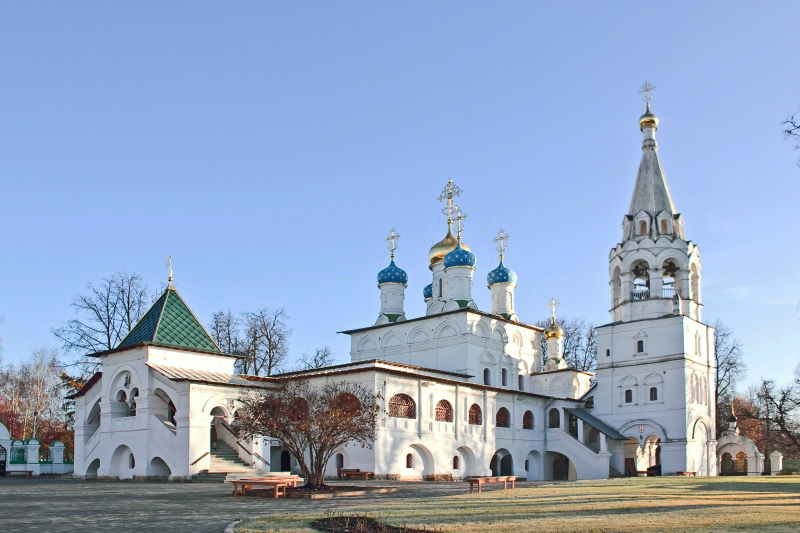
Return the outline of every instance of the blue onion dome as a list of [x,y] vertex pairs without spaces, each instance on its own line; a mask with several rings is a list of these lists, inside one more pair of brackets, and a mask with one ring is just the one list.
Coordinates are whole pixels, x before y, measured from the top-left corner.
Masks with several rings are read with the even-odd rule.
[[389,266],[380,271],[377,276],[378,284],[389,283],[400,283],[406,285],[408,280],[407,273],[396,265],[393,260],[392,260]]
[[517,275],[515,272],[504,266],[503,262],[501,261],[498,267],[491,271],[487,276],[487,284],[490,286],[497,283],[517,283]]
[[468,250],[463,247],[459,242],[456,247],[450,252],[445,255],[443,261],[445,268],[456,266],[465,266],[474,267],[476,260],[475,256]]
[[423,296],[425,300],[427,300],[433,298],[433,287],[432,283],[424,287],[423,292]]

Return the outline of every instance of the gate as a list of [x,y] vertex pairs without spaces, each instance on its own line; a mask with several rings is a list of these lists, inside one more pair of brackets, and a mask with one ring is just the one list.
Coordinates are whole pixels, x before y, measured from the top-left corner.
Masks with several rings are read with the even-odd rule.
[[5,448],[0,444],[0,476],[5,477],[7,468],[7,452]]

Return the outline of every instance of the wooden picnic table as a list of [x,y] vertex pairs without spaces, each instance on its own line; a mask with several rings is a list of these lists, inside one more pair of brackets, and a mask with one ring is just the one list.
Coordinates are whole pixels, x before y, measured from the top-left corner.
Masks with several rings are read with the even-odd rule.
[[244,495],[247,490],[251,490],[256,486],[272,487],[273,496],[276,500],[280,495],[286,496],[286,486],[296,487],[300,476],[274,476],[268,477],[246,479],[234,480],[229,481],[233,487],[233,495],[236,496]]
[[473,477],[466,480],[470,486],[470,493],[473,493],[474,486],[477,485],[478,489],[477,492],[482,492],[482,485],[486,483],[498,483],[502,482],[504,485],[504,490],[506,490],[509,482],[511,483],[513,490],[515,487],[515,483],[518,477],[516,476],[495,476],[493,477]]
[[688,471],[676,471],[676,475],[679,476],[696,476],[696,472]]
[[348,469],[338,468],[337,473],[339,479],[344,479],[355,478],[368,480],[374,477],[374,473],[369,471],[362,471],[359,469]]

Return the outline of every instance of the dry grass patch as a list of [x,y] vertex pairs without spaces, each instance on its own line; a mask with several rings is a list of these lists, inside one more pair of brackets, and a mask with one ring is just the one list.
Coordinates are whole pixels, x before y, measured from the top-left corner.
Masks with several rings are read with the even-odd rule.
[[[355,507],[350,511],[388,517],[387,522],[399,526],[441,526],[443,531],[463,533],[508,532],[589,532],[732,531],[800,531],[800,480],[789,477],[690,478],[662,477],[578,482],[512,490],[436,498],[429,501],[407,501],[395,499],[365,507]],[[235,533],[273,532],[278,533],[312,533],[309,522],[322,516],[320,512],[264,517],[240,523]]]

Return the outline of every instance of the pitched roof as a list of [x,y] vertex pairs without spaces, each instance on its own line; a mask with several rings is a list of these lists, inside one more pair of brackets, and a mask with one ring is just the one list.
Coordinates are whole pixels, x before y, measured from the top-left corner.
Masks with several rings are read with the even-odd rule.
[[643,210],[654,216],[662,211],[666,211],[671,215],[677,214],[662,167],[655,142],[644,140],[643,151],[629,212],[630,216],[635,216],[639,211]]
[[244,379],[240,375],[200,370],[174,367],[149,363],[144,363],[148,366],[158,372],[171,381],[186,381],[222,385],[227,385],[243,387],[265,387],[269,386],[269,382],[256,382]]
[[627,438],[605,422],[591,415],[587,410],[578,408],[569,408],[565,407],[564,410],[582,420],[609,437],[616,440],[626,440]]
[[205,328],[173,287],[169,287],[119,344],[116,349],[128,347],[144,343],[162,346],[181,348],[211,353],[222,354],[221,350]]

